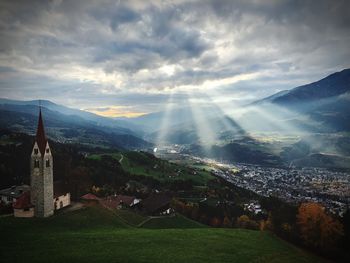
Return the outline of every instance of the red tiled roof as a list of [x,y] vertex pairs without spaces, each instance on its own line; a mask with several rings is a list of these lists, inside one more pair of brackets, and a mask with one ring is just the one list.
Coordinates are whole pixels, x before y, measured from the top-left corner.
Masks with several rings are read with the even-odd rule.
[[42,117],[41,109],[40,107],[39,116],[38,125],[36,135],[36,141],[37,143],[41,154],[44,155],[44,153],[47,141],[44,128]]
[[81,195],[81,199],[86,200],[100,200],[100,198],[99,198],[93,194],[89,193],[87,194],[86,194],[82,196]]
[[16,201],[13,205],[13,208],[16,209],[24,209],[33,207],[33,206],[30,201],[30,192],[24,192]]

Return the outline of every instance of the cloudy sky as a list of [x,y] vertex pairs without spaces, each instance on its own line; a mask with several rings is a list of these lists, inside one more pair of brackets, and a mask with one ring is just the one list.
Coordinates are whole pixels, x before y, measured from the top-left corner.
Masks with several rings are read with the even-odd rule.
[[161,110],[170,100],[178,106],[189,96],[196,98],[211,98],[218,103],[222,100],[230,100],[237,105],[320,79],[328,74],[350,67],[350,0],[308,1],[271,0],[209,1],[129,1],[79,0],[30,1],[0,0],[0,97],[25,100],[34,99],[48,99],[61,104],[110,116],[136,116],[140,114]]

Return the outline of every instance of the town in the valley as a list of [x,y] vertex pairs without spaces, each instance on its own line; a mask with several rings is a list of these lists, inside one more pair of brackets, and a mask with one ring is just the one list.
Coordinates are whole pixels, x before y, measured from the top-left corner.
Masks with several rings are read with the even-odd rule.
[[254,192],[259,195],[267,197],[270,196],[275,196],[287,202],[297,204],[301,202],[316,202],[322,204],[327,210],[336,215],[341,216],[345,213],[350,204],[350,174],[346,172],[328,170],[330,169],[311,167],[272,167],[249,164],[237,163],[231,163],[193,156],[180,152],[185,151],[185,147],[176,145],[169,145],[157,151],[163,153],[158,156],[177,162],[184,160],[188,163],[190,159],[193,164],[201,164],[210,167],[211,172],[217,176],[237,186]]

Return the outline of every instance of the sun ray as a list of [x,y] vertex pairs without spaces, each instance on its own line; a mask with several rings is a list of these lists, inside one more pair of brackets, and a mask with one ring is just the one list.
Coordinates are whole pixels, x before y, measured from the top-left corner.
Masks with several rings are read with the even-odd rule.
[[187,93],[188,95],[188,102],[193,118],[193,122],[196,133],[198,137],[198,141],[199,143],[205,150],[210,148],[210,146],[216,143],[216,136],[211,126],[210,125],[208,117],[204,112],[203,110],[204,106],[200,102],[196,101],[196,97],[195,94],[191,93]]
[[162,146],[167,142],[167,138],[171,124],[171,115],[175,105],[174,104],[173,92],[170,92],[163,114],[161,124],[157,132],[156,139],[156,145],[158,148]]

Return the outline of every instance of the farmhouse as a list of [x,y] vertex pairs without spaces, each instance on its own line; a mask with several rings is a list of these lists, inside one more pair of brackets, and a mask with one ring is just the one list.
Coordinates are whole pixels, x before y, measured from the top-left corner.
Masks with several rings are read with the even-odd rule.
[[129,208],[132,207],[140,202],[140,200],[133,196],[121,195],[112,195],[114,196],[109,196],[104,199],[100,201],[103,206],[113,209]]
[[30,199],[30,192],[24,192],[13,204],[14,216],[17,217],[34,217],[34,206],[31,204]]
[[30,190],[30,186],[28,185],[23,185],[19,186],[12,186],[12,187],[0,190],[0,202],[6,205],[14,203],[23,193],[28,191]]
[[80,197],[80,199],[83,203],[88,204],[98,204],[100,200],[100,198],[93,194],[89,193],[86,194]]
[[172,197],[169,195],[164,193],[161,193],[157,194],[153,194],[136,205],[143,213],[154,216],[165,215],[171,214],[173,212],[170,206],[171,200],[172,202]]

